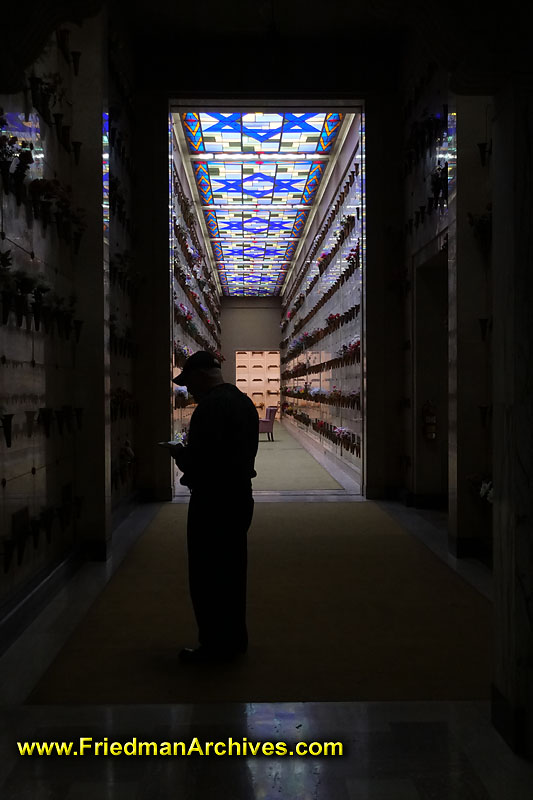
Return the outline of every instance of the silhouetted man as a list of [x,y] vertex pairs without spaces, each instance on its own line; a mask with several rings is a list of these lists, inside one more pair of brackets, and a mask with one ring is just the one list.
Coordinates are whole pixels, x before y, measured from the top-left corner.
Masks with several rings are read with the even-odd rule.
[[180,483],[189,487],[191,492],[188,514],[187,534],[190,593],[198,626],[200,647],[193,649],[183,649],[180,654],[181,661],[193,663],[228,659],[246,651],[248,642],[246,616],[247,536],[253,514],[252,479],[255,475],[254,462],[257,451],[259,420],[257,411],[252,401],[235,386],[224,381],[219,361],[207,351],[199,351],[188,358],[180,375],[173,380],[176,384],[186,386],[198,404],[192,415],[186,444],[172,447],[171,453],[183,474]]

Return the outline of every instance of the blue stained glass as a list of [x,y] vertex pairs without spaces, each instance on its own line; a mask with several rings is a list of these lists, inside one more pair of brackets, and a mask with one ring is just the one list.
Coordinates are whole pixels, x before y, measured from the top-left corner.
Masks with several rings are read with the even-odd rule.
[[[208,113],[187,112],[181,115],[182,121],[214,256],[219,269],[224,292],[232,294],[270,294],[279,292],[290,261],[294,256],[307,221],[308,211],[293,206],[312,207],[325,170],[327,159],[338,136],[344,118],[341,113],[261,112],[212,111]],[[211,160],[195,160],[195,154],[212,153]]]
[[109,245],[110,208],[109,203],[109,112],[103,112],[102,119],[102,170],[103,192],[102,206],[103,214],[103,232],[104,244]]

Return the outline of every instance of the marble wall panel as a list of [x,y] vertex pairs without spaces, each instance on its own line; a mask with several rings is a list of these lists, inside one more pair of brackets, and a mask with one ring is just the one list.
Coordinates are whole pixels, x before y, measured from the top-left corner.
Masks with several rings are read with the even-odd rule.
[[531,477],[533,473],[531,360],[530,355],[533,348],[533,329],[530,310],[533,298],[531,231],[533,212],[531,189],[531,131],[533,123],[533,84],[530,77],[520,76],[508,81],[495,98],[493,157],[494,181],[494,225],[493,238],[494,280],[493,309],[494,321],[493,416],[494,510],[495,653],[493,723],[514,749],[533,757],[533,674],[531,665],[533,573],[533,542]]
[[[86,460],[82,436],[72,409],[84,404],[88,397],[87,388],[95,384],[95,374],[90,375],[86,386],[79,378],[77,367],[83,360],[74,333],[68,338],[55,322],[50,329],[41,314],[40,327],[34,315],[27,315],[20,328],[13,311],[1,329],[0,402],[6,413],[14,413],[12,446],[8,448],[0,437],[0,476],[2,483],[1,539],[4,557],[14,547],[19,549],[0,575],[0,595],[3,602],[72,551],[84,527],[74,510],[74,499],[90,489],[91,481],[80,480],[80,463]],[[72,242],[60,237],[60,230],[53,215],[48,226],[31,201],[30,183],[40,178],[57,179],[67,195],[72,190],[72,208],[91,202],[90,184],[98,174],[90,163],[91,153],[85,130],[85,171],[74,163],[72,151],[59,142],[58,129],[27,103],[22,94],[5,98],[0,103],[8,114],[19,113],[18,121],[9,116],[10,124],[24,126],[24,137],[32,136],[34,162],[27,171],[20,205],[12,192],[1,196],[3,231],[2,251],[12,250],[12,268],[45,279],[50,287],[48,301],[54,291],[67,307],[71,296],[76,296],[75,318],[80,318],[82,283],[79,272],[98,262],[98,247],[85,255],[76,253]],[[71,125],[77,115],[82,129],[86,123],[74,109],[73,98],[78,89],[84,115],[96,109],[102,93],[95,69],[79,85],[66,58],[59,51],[54,34],[40,59],[27,71],[58,82],[58,90],[52,100],[52,112],[63,113],[63,125]],[[101,22],[100,18],[91,20],[78,38],[88,66],[102,49]],[[14,533],[12,519],[26,509],[30,519],[41,518],[41,524],[24,533]],[[95,243],[101,231],[101,180],[98,180],[98,197],[94,207]],[[94,513],[106,503],[104,491],[87,505]],[[93,153],[97,171],[101,169],[101,142],[99,138]],[[92,311],[101,328],[102,314],[95,302],[98,294],[92,293]],[[49,409],[51,425],[47,436],[44,421],[47,414],[38,409]],[[98,470],[90,474],[94,484],[98,484]],[[47,537],[42,514],[49,516]],[[96,530],[105,530],[105,523]]]
[[[449,253],[449,379],[451,410],[450,448],[453,470],[451,476],[451,499],[449,524],[450,546],[458,554],[474,553],[490,559],[491,549],[491,530],[490,511],[485,500],[479,496],[481,481],[492,479],[490,414],[491,404],[490,380],[491,342],[490,324],[491,282],[490,260],[485,254],[470,222],[472,214],[477,218],[486,213],[491,197],[490,164],[483,166],[477,143],[487,137],[487,121],[491,116],[492,99],[487,97],[461,97],[455,99],[457,119],[457,194],[453,201],[454,223],[454,250]],[[487,319],[487,331],[484,339],[479,319]]]

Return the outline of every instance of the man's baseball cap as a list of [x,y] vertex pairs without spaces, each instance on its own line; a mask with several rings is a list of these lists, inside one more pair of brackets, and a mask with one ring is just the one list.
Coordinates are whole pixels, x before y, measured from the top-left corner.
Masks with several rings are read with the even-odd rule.
[[185,362],[181,373],[173,379],[173,382],[178,385],[185,385],[191,373],[197,370],[204,370],[216,368],[221,369],[221,365],[220,362],[213,354],[206,351],[198,351],[189,357]]

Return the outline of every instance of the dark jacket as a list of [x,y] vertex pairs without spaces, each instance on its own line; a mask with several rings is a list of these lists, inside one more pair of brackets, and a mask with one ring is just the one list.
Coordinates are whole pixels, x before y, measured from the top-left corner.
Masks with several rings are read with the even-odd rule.
[[212,491],[250,488],[250,480],[255,476],[254,462],[258,447],[259,421],[258,413],[250,398],[231,383],[223,383],[212,388],[202,399],[192,414],[186,446],[178,449],[174,456],[178,467],[185,473],[179,482],[194,490]]

